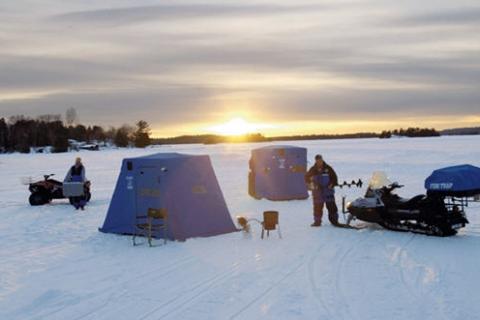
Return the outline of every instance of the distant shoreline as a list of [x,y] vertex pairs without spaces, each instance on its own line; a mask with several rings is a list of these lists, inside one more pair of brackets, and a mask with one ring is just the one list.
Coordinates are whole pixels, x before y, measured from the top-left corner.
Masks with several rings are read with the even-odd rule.
[[[447,129],[439,131],[432,129],[427,129],[411,128],[401,131],[404,129],[389,131],[383,131],[382,133],[366,132],[343,134],[326,134],[279,136],[271,137],[266,137],[258,133],[239,136],[225,136],[209,134],[197,135],[186,135],[167,138],[152,138],[152,144],[157,145],[199,144],[241,143],[257,143],[266,142],[289,141],[327,140],[361,139],[374,138],[404,138],[427,137],[450,136],[480,135],[480,127],[472,127],[470,128],[463,128]],[[409,129],[414,131],[410,133],[407,133]]]

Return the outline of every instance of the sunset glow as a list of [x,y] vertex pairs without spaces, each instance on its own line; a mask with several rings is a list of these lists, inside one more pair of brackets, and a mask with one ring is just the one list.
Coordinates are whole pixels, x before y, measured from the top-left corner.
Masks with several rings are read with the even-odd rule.
[[271,125],[250,123],[242,118],[234,118],[225,123],[211,127],[210,130],[217,134],[224,135],[234,136],[238,135],[242,135],[252,133],[256,133],[263,129],[271,128]]

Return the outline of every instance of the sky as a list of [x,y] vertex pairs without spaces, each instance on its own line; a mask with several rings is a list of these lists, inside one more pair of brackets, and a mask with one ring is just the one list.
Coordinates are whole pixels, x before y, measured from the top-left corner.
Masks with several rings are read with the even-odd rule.
[[210,133],[223,124],[243,124],[266,135],[359,132],[414,126],[444,128],[480,125],[480,1],[401,1],[379,0],[352,1],[264,0],[221,1],[87,0],[16,0],[0,2],[0,118],[20,114],[32,116],[50,113],[64,114],[67,108],[76,108],[81,123],[117,126],[143,119],[149,122],[155,136]]

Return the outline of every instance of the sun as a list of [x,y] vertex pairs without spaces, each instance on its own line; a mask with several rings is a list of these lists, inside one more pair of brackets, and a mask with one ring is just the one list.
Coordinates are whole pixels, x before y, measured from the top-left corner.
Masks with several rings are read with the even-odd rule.
[[242,118],[234,118],[227,122],[222,124],[211,127],[211,130],[218,134],[234,136],[239,135],[243,135],[255,132],[259,129],[257,125],[250,123],[246,121]]

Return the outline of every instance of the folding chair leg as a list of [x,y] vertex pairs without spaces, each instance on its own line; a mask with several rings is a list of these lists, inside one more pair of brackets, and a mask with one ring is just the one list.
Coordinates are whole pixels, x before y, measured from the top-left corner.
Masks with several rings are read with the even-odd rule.
[[148,242],[150,247],[154,246],[152,244],[152,235],[151,226],[149,226],[148,233]]
[[282,239],[282,235],[281,232],[280,227],[281,226],[277,225],[278,229],[278,234],[280,239]]
[[262,227],[261,239],[264,239],[264,233],[265,229],[263,228]]

